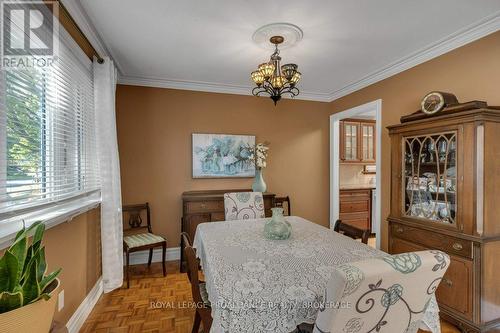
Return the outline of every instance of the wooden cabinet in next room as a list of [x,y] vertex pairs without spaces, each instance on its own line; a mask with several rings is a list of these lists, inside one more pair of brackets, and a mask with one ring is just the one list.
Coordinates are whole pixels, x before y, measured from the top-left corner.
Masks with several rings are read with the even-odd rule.
[[352,119],[347,119],[340,121],[340,163],[374,164],[376,160],[375,139],[375,121],[370,120]]
[[371,189],[365,189],[362,188],[358,189],[340,189],[340,212],[339,217],[342,222],[363,230],[371,230]]

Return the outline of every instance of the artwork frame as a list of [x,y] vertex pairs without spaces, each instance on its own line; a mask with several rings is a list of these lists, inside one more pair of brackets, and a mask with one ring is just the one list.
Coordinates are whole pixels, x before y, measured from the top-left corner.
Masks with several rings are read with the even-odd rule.
[[256,170],[254,162],[251,158],[256,142],[256,135],[238,134],[208,133],[192,133],[192,179],[213,178],[254,178]]

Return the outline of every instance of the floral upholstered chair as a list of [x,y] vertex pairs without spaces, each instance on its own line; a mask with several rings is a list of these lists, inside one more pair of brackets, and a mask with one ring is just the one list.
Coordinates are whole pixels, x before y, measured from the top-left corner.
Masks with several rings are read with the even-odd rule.
[[417,333],[421,320],[431,299],[449,265],[449,256],[441,251],[421,251],[371,259],[339,266],[333,274],[327,287],[324,304],[320,308],[313,330],[314,333],[356,333],[378,332],[389,333]]
[[224,193],[225,220],[236,220],[251,219],[264,218],[265,216],[264,203],[263,196],[261,192],[236,192],[232,193]]

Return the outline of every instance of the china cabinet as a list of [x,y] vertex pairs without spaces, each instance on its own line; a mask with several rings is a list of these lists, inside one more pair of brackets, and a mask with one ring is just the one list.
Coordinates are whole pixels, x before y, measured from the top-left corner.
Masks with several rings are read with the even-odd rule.
[[340,157],[341,163],[355,163],[370,164],[375,163],[375,121],[356,119],[345,119],[340,122]]
[[490,332],[500,328],[500,285],[497,270],[497,261],[500,256],[500,207],[500,150],[496,146],[500,139],[500,108],[487,106],[485,102],[470,102],[446,107],[440,112],[430,116],[420,112],[403,117],[400,124],[388,127],[391,140],[391,208],[389,218],[389,252],[398,253],[428,249],[437,249],[447,252],[451,258],[451,263],[436,293],[442,316],[459,327],[464,332]]

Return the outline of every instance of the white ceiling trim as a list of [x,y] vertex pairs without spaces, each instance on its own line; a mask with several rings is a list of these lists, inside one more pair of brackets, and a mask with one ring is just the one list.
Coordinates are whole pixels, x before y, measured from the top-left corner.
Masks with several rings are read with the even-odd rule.
[[101,57],[108,56],[113,60],[119,71],[123,73],[123,68],[118,62],[116,57],[113,57],[112,51],[100,36],[85,11],[82,7],[79,0],[61,0],[64,6],[68,11],[71,16],[75,21],[78,26]]
[[[204,82],[194,81],[174,80],[159,78],[143,77],[120,75],[118,81],[119,84],[151,87],[198,91],[206,92],[245,95],[252,95],[252,86],[233,85]],[[330,100],[329,94],[314,93],[301,91],[299,95],[293,98],[293,99],[325,102],[329,102]],[[292,99],[287,96],[283,96],[285,98]]]
[[[500,30],[500,11],[499,11],[486,18],[454,33],[411,54],[396,61],[380,69],[331,93],[324,93],[302,92],[294,99],[330,102],[409,69],[467,44]],[[230,85],[206,82],[172,80],[164,78],[138,77],[123,75],[119,79],[120,84],[187,90],[247,95],[251,95],[251,86]]]
[[432,59],[500,30],[500,10],[492,15],[476,23],[458,31],[444,38],[390,64],[344,87],[329,94],[329,101],[333,101],[347,95],[380,81],[402,72]]
[[[419,50],[363,77],[341,88],[330,93],[302,92],[294,99],[330,102],[409,69],[495,32],[500,30],[500,10],[487,17]],[[113,58],[121,74],[119,78],[119,84],[187,90],[245,95],[251,95],[251,86],[223,84],[207,82],[176,80],[165,78],[151,77],[129,76],[113,55],[113,51],[100,36],[78,0],[62,0],[63,3],[84,33],[99,53],[103,55],[108,55]]]

